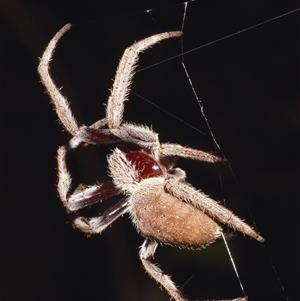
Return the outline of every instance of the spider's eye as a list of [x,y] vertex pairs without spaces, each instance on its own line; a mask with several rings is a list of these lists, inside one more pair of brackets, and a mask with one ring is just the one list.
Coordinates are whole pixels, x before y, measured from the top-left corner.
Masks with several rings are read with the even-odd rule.
[[143,179],[151,177],[157,177],[162,175],[163,171],[161,167],[157,161],[148,154],[140,151],[130,151],[126,153],[126,155],[127,159],[134,165],[139,174],[142,180]]

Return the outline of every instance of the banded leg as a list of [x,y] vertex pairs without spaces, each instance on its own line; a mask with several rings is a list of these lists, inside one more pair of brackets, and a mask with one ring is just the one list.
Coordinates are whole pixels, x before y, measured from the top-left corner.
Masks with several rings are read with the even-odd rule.
[[72,183],[72,179],[66,165],[66,148],[67,147],[63,146],[58,149],[57,155],[58,169],[58,183],[57,188],[61,199],[64,205],[67,209],[71,211],[75,211],[82,208],[93,204],[107,198],[112,196],[118,194],[114,184],[110,181],[107,182],[100,185],[96,185],[88,187],[81,188],[81,186],[75,190],[73,194],[69,195]]
[[74,226],[78,228],[82,231],[89,234],[98,234],[102,233],[105,229],[119,217],[129,211],[128,206],[128,202],[126,198],[124,198],[112,207],[108,209],[103,213],[96,217],[88,218],[79,217],[74,220]]
[[102,144],[109,144],[118,142],[120,139],[116,137],[111,134],[109,129],[102,128],[107,125],[107,120],[108,119],[104,118],[100,120],[89,126],[87,126],[83,125],[79,127],[77,132],[75,136],[70,140],[68,144],[67,144],[70,149],[75,149],[80,143],[97,144],[95,145]]

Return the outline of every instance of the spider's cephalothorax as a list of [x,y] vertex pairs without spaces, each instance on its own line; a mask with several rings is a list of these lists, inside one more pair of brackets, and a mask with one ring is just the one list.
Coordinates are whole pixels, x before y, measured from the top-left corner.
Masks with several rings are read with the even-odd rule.
[[[123,198],[115,205],[96,217],[90,218],[80,217],[74,220],[74,225],[83,231],[90,234],[103,232],[115,219],[128,212],[138,232],[146,238],[140,250],[140,257],[146,271],[159,283],[164,287],[171,297],[178,301],[186,300],[168,276],[152,262],[155,251],[159,242],[181,247],[200,248],[213,242],[223,234],[220,224],[224,224],[263,243],[263,238],[248,225],[230,211],[219,204],[201,191],[197,190],[185,181],[185,172],[178,168],[174,168],[173,158],[179,157],[213,163],[222,162],[222,159],[205,152],[175,144],[167,143],[159,143],[158,134],[147,127],[123,122],[124,102],[127,98],[130,90],[130,86],[139,54],[148,48],[162,40],[182,36],[180,31],[168,32],[155,35],[135,43],[126,49],[120,61],[106,109],[106,117],[89,126],[79,126],[73,116],[68,103],[54,83],[49,74],[49,65],[53,52],[58,41],[61,37],[72,25],[67,24],[56,34],[47,47],[40,61],[38,69],[42,82],[51,98],[58,116],[60,120],[73,137],[66,146],[59,147],[57,156],[58,166],[58,189],[59,195],[65,207],[70,211],[75,211],[117,194],[122,194]],[[80,143],[99,144],[116,143],[123,147],[116,148],[108,158],[109,170],[111,181],[98,185],[77,189],[70,195],[71,177],[66,166],[66,154],[68,150],[76,148]],[[230,300],[246,300],[246,296]]]

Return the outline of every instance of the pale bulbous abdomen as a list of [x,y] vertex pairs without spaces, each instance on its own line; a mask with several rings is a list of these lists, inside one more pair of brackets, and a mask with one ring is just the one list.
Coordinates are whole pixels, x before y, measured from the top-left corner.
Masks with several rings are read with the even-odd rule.
[[166,192],[163,185],[165,178],[149,178],[141,181],[138,190],[131,195],[130,202],[130,212],[132,219],[138,230],[143,236],[151,238],[162,243],[191,248],[201,248],[213,242],[222,235],[222,230],[214,220],[190,204],[180,200]]

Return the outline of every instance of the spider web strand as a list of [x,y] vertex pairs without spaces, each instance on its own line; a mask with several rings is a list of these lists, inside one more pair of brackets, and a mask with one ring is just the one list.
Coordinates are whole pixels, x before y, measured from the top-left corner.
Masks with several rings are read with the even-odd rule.
[[243,286],[238,272],[232,256],[228,245],[225,237],[223,231],[222,233],[222,237],[225,245],[231,262],[237,278],[239,282],[240,287],[245,297],[246,297],[245,291]]

